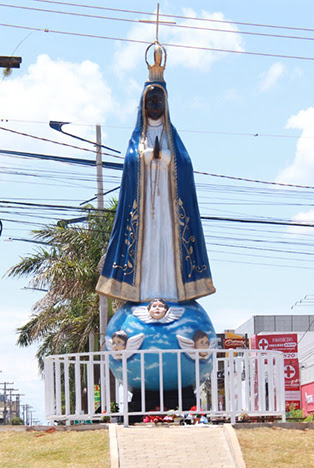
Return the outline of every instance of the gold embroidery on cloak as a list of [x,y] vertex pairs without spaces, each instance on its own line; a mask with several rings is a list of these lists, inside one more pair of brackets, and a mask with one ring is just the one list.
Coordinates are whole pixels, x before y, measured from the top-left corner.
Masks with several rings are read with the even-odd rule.
[[199,266],[195,265],[195,261],[193,261],[194,252],[193,245],[192,245],[195,241],[195,237],[188,234],[189,228],[188,224],[189,224],[190,219],[187,215],[184,207],[181,198],[179,198],[178,205],[180,209],[179,212],[179,222],[182,227],[182,237],[181,235],[182,244],[186,252],[185,259],[187,261],[190,270],[187,277],[191,278],[193,272],[195,269],[197,273],[201,273],[207,270],[207,266],[205,265]]
[[134,200],[131,213],[130,211],[130,219],[128,224],[126,228],[127,233],[123,234],[126,236],[125,242],[127,246],[127,262],[123,265],[118,265],[115,261],[112,268],[118,268],[122,269],[125,275],[129,275],[133,273],[135,269],[136,263],[136,243],[138,238],[139,216],[138,208],[138,204],[136,200]]

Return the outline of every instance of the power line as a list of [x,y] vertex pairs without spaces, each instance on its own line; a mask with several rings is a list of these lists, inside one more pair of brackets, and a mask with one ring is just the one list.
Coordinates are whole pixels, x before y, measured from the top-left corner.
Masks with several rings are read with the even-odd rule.
[[[261,238],[257,239],[241,237],[237,237],[221,236],[222,235],[216,236],[211,234],[209,235],[205,235],[205,238],[210,239],[218,239],[222,240],[246,242],[246,243],[250,242],[255,243],[279,244],[284,245],[292,245],[304,247],[314,247],[314,243],[299,242],[295,242],[280,240],[276,240]],[[305,254],[308,252],[304,252]]]
[[[70,147],[72,148],[90,152],[94,153],[98,152],[96,150],[84,148],[69,144],[61,142],[60,142],[42,137],[38,137],[38,136],[23,132],[21,132],[11,129],[3,127],[0,126],[0,130],[6,131],[12,133],[31,138],[38,140],[52,143],[63,146]],[[115,157],[120,158],[124,158],[122,157],[117,155],[113,155],[109,153],[102,153],[102,155],[112,156]]]
[[292,265],[286,266],[288,265],[273,264],[257,262],[250,262],[225,259],[220,259],[210,258],[210,261],[222,262],[227,263],[246,264],[254,266],[265,266],[279,268],[284,268],[286,269],[288,267],[292,269],[313,270],[314,268],[302,266]]
[[[4,150],[0,150],[0,154],[18,156],[25,158],[41,159],[62,162],[72,164],[88,166],[95,166],[96,164],[95,160],[91,160],[75,158],[66,157],[49,155],[34,153],[30,153],[18,151]],[[102,163],[103,167],[116,170],[122,170],[123,164],[119,163],[109,162],[103,161]]]
[[[256,23],[234,21],[217,19],[196,17],[184,16],[165,14],[160,13],[159,16],[162,17],[182,19],[188,19],[207,22],[241,25],[257,27],[262,27],[280,29],[297,30],[301,31],[314,32],[314,29],[310,28],[296,27],[275,25]],[[101,10],[121,12],[125,13],[138,14],[149,16],[157,16],[156,13],[147,12],[113,8],[92,5],[88,5],[73,3],[57,1],[49,0],[33,0],[35,1],[44,3],[57,4],[65,6],[74,6],[82,8],[96,9]]]
[[[211,216],[201,216],[201,219],[205,220],[214,221],[239,222],[239,223],[260,224],[274,225],[287,226],[310,227],[314,227],[314,224],[310,223],[300,223],[291,221],[279,220],[262,219],[238,218],[225,217]],[[86,208],[75,207],[68,205],[57,205],[49,204],[20,202],[16,202],[5,200],[0,200],[0,204],[8,206],[16,206],[33,207],[57,209],[74,210],[81,210],[86,211]],[[114,210],[108,209],[100,209],[89,207],[88,210],[95,212],[114,212]]]
[[[271,181],[265,181],[257,179],[253,179],[226,175],[194,170],[194,174],[207,175],[212,177],[223,178],[240,181],[277,186],[314,190],[314,186],[295,184],[290,184]],[[8,150],[0,150],[0,153],[4,154],[37,158],[40,157],[43,159],[64,160],[63,162],[70,162],[76,164],[95,165],[95,162],[91,160],[81,160],[77,158],[66,158],[57,156],[41,155],[34,153],[30,153]],[[46,141],[57,144],[87,151],[96,152],[91,150],[47,139],[26,133],[19,132],[11,129],[7,129],[1,126],[0,129],[24,136]],[[105,167],[110,167],[122,170],[123,166],[122,164],[104,162]],[[101,154],[115,157],[120,159],[124,159],[124,157],[105,153]]]
[[250,250],[256,250],[260,251],[261,250],[269,252],[274,252],[292,254],[311,256],[314,256],[314,252],[310,252],[294,251],[287,250],[277,249],[262,247],[257,247],[245,245],[236,245],[232,244],[220,243],[210,242],[209,246],[210,245],[214,245],[216,246],[229,247],[236,248]]
[[[227,53],[242,54],[252,56],[275,57],[273,58],[291,59],[313,61],[314,57],[312,57],[293,55],[277,54],[260,52],[246,51],[241,50],[225,49],[201,46],[196,46],[184,44],[164,43],[163,45],[166,47],[176,47],[182,49],[196,50],[200,50],[212,52],[220,52]],[[83,37],[97,39],[111,40],[123,42],[127,42],[141,44],[149,45],[151,42],[142,40],[134,39],[130,39],[92,34],[64,31],[57,30],[45,28],[38,28],[27,26],[15,25],[4,23],[0,23],[0,26],[12,28],[43,32],[48,33],[59,34],[71,36]]]
[[[214,135],[232,136],[236,136],[261,137],[265,138],[266,137],[272,138],[293,139],[301,140],[306,139],[314,139],[314,136],[292,135],[276,134],[255,132],[241,132],[206,130],[200,130],[182,129],[178,128],[179,133],[203,134]],[[9,119],[1,118],[0,122],[10,123],[9,122],[25,123],[40,124],[49,124],[49,121],[37,121],[21,119]],[[105,124],[100,127],[106,129],[114,129],[133,130],[134,126],[112,125]],[[75,123],[71,122],[71,125],[84,126],[93,127],[97,124]]]
[[220,220],[218,221],[235,222],[243,223],[256,224],[279,225],[283,226],[287,226],[310,227],[314,227],[314,223],[312,224],[303,223],[299,223],[287,221],[282,221],[270,220],[260,219],[238,218],[223,217],[211,216],[201,216],[201,219],[213,221]]
[[269,185],[288,187],[300,188],[305,189],[314,189],[314,186],[309,186],[294,184],[289,184],[277,182],[269,181],[264,181],[256,179],[252,179],[239,177],[225,175],[206,172],[200,171],[196,171],[195,169],[194,173],[202,175],[209,175],[213,177],[216,177],[229,179],[233,180],[244,181],[253,183],[257,183]]
[[[233,34],[249,35],[266,37],[286,39],[304,40],[313,41],[314,37],[297,36],[256,32],[235,30],[230,29],[212,28],[196,26],[185,25],[181,24],[161,23],[163,26],[182,29],[189,29],[203,31],[209,31]],[[120,18],[105,16],[72,12],[66,11],[54,10],[50,10],[39,8],[8,4],[0,4],[0,7],[6,7],[18,9],[34,11],[47,13],[67,15],[71,16],[114,21],[129,22],[138,24],[139,21],[137,20],[126,18]],[[200,20],[200,18],[189,18],[187,17],[183,19],[189,19]]]
[[[267,255],[263,254],[259,255],[255,253],[248,253],[240,252],[215,250],[215,251],[211,253],[218,254],[223,254],[239,256],[245,256],[259,258],[266,259],[279,260],[290,261],[313,263],[314,259],[294,258],[290,258],[282,257],[271,255]],[[210,243],[209,246],[211,245]]]

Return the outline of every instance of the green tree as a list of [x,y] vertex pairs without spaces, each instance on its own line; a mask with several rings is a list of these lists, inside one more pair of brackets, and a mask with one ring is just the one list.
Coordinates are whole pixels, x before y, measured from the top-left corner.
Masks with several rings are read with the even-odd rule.
[[20,262],[9,270],[8,275],[14,277],[29,277],[31,286],[35,288],[47,289],[45,296],[34,305],[32,315],[29,321],[18,329],[18,345],[26,347],[34,343],[39,344],[36,356],[41,370],[43,369],[43,360],[45,356],[52,354],[79,352],[86,351],[90,332],[97,334],[99,329],[99,299],[94,290],[100,273],[102,260],[108,244],[114,219],[117,201],[112,200],[107,206],[103,214],[86,207],[87,213],[87,219],[84,225],[72,225],[68,227],[66,222],[60,222],[56,225],[49,225],[42,229],[32,231],[34,240],[45,245],[38,247],[33,255],[22,258]]

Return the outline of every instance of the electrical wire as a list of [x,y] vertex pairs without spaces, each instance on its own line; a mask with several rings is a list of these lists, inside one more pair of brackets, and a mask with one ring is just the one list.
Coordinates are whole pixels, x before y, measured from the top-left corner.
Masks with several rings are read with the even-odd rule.
[[[211,22],[228,24],[243,25],[257,27],[261,27],[281,29],[295,30],[311,32],[314,32],[314,29],[310,28],[305,28],[286,26],[273,25],[257,23],[242,22],[209,18],[205,18],[195,17],[164,14],[159,13],[159,16],[162,17],[182,19],[188,19],[207,22]],[[39,2],[53,4],[57,4],[65,6],[73,6],[83,8],[96,9],[101,10],[121,12],[125,13],[138,14],[157,17],[156,13],[147,12],[130,10],[105,7],[100,6],[79,4],[66,2],[57,1],[49,0],[33,0]]]
[[[20,135],[26,137],[32,138],[38,140],[56,144],[59,145],[69,147],[80,150],[95,153],[97,154],[97,150],[90,149],[77,146],[61,142],[59,142],[55,140],[48,139],[43,137],[39,137],[28,133],[18,131],[0,126],[0,130],[6,131],[11,133]],[[114,155],[110,153],[106,153],[103,152],[100,154],[104,155],[111,156],[124,159],[122,156]]]
[[[182,49],[207,51],[212,52],[218,52],[238,54],[242,54],[252,56],[258,56],[288,59],[302,60],[309,61],[313,61],[314,57],[295,55],[278,54],[262,52],[258,52],[239,50],[215,48],[211,47],[187,45],[188,44],[162,43],[166,47],[174,47]],[[37,28],[28,26],[16,25],[5,23],[0,23],[0,26],[4,27],[37,31],[48,33],[90,38],[97,39],[111,40],[115,41],[126,42],[149,45],[151,42],[137,39],[130,39],[92,34],[74,32],[57,30],[45,28]]]
[[[229,217],[207,216],[201,216],[201,219],[213,221],[218,220],[216,221],[237,222],[244,223],[263,224],[272,225],[287,226],[310,227],[314,227],[314,224],[310,223],[301,223],[290,221],[280,220],[276,220],[261,218],[252,219],[248,218],[233,218]],[[16,202],[5,200],[0,200],[0,205],[11,206],[9,205],[15,206],[17,205],[27,207],[42,207],[54,209],[79,210],[85,210],[86,209],[67,205],[59,205],[36,203]],[[93,208],[90,208],[90,211],[101,213],[102,212],[110,212],[113,210]]]
[[[243,31],[231,29],[212,28],[196,26],[192,26],[184,24],[173,24],[165,22],[160,22],[160,25],[167,27],[177,28],[182,29],[189,29],[201,31],[208,31],[225,33],[232,34],[250,35],[284,39],[305,40],[309,41],[313,41],[314,37],[294,36],[290,35],[276,34],[266,33],[247,31]],[[145,22],[145,20],[141,20],[125,18],[120,18],[97,15],[80,13],[66,11],[54,10],[50,10],[39,8],[29,7],[17,5],[7,4],[1,4],[0,2],[0,7],[6,7],[25,10],[47,13],[67,15],[69,16],[82,17],[97,19],[114,21],[129,22],[138,24],[139,21]]]
[[241,261],[226,259],[217,259],[213,257],[211,257],[211,261],[227,263],[244,264],[255,266],[265,266],[279,268],[285,268],[296,269],[309,270],[313,270],[314,268],[304,266],[290,265],[271,264],[258,262],[253,262]]
[[[218,135],[229,136],[237,136],[260,137],[289,139],[306,140],[310,139],[314,139],[314,136],[292,135],[261,133],[237,132],[218,131],[202,130],[198,130],[182,129],[178,128],[178,131],[181,133]],[[4,118],[0,120],[0,122],[10,123],[9,122],[25,123],[40,124],[49,124],[49,121],[39,121],[16,119],[6,119]],[[100,126],[103,129],[114,129],[129,130],[133,130],[133,126],[111,125],[105,124]],[[97,125],[95,124],[75,123],[71,122],[71,125],[94,127]]]
[[252,179],[239,177],[225,175],[206,172],[200,171],[195,170],[194,173],[202,175],[209,175],[213,177],[226,178],[226,179],[256,183],[270,185],[286,187],[292,187],[306,189],[314,189],[314,186],[310,186],[294,184],[289,184],[277,182],[269,181],[264,181],[256,179]]
[[245,245],[237,245],[224,243],[210,242],[209,246],[210,245],[212,245],[226,247],[236,248],[248,250],[254,250],[261,251],[261,250],[269,252],[276,252],[281,253],[294,254],[310,256],[314,256],[314,252],[293,251],[291,250],[276,249],[263,247],[257,247]]
[[[194,173],[200,175],[204,175],[219,178],[240,181],[269,185],[284,187],[293,188],[309,189],[314,190],[314,186],[306,185],[294,184],[290,184],[271,181],[267,181],[256,179],[245,178],[213,173],[202,171],[194,170]],[[16,131],[12,129],[5,128],[0,126],[0,130],[8,131],[9,132],[23,136],[60,145],[91,152],[97,153],[97,151],[76,146],[36,136],[28,133]],[[122,156],[105,153],[101,154],[121,159],[126,159]]]
[[[262,255],[259,255],[255,253],[249,253],[239,252],[215,250],[210,253],[217,254],[224,254],[237,256],[246,257],[253,257],[257,258],[277,260],[292,261],[300,262],[313,263],[314,259],[294,258],[288,258],[279,256],[260,254]],[[208,243],[208,247],[212,246]]]
[[[207,239],[219,239],[223,240],[234,241],[234,240],[244,242],[263,243],[267,243],[285,245],[293,245],[303,247],[314,247],[314,243],[310,243],[302,242],[304,243],[279,240],[273,240],[262,238],[256,239],[255,237],[254,239],[245,237],[238,237],[220,236],[209,234],[211,235],[205,235],[206,240]],[[305,254],[308,252],[304,252]]]

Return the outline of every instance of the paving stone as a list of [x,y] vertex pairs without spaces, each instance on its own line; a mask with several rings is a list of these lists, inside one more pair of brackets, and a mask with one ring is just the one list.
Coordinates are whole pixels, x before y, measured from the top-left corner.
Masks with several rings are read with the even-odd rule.
[[193,466],[193,468],[208,468],[209,465],[213,468],[234,468],[235,466],[222,426],[197,426],[155,427],[139,426],[126,428],[122,426],[117,426],[117,434],[120,468],[138,468],[144,466],[153,466],[157,468],[177,468],[189,466]]

